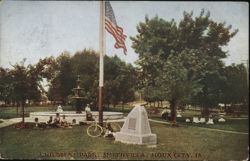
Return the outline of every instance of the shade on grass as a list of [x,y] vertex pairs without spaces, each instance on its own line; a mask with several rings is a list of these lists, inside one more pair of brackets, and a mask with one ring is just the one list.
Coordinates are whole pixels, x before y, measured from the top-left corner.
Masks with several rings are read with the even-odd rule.
[[153,160],[159,159],[160,160],[202,160],[206,159],[211,160],[239,160],[246,159],[248,153],[247,149],[248,145],[248,135],[237,134],[233,134],[211,131],[204,129],[200,129],[197,127],[170,127],[164,124],[150,123],[152,132],[157,134],[158,147],[149,147],[145,145],[129,145],[117,142],[103,137],[93,138],[89,137],[86,132],[87,126],[75,126],[71,129],[67,128],[53,129],[15,129],[13,126],[0,129],[1,131],[1,137],[0,152],[2,157],[12,159],[115,159],[139,159],[144,160],[148,159]]

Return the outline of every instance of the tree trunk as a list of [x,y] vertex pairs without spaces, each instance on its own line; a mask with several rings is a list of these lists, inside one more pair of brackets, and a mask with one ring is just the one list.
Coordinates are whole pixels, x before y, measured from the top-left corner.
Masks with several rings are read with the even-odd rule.
[[203,109],[202,116],[206,118],[208,121],[209,115],[209,107],[205,105]]
[[24,123],[24,107],[25,101],[22,101],[21,105],[22,107],[22,123]]
[[16,113],[18,117],[18,110],[19,106],[17,102],[16,107]]
[[175,99],[173,99],[169,101],[170,103],[171,115],[171,119],[174,125],[175,123],[176,125],[176,112],[177,100]]

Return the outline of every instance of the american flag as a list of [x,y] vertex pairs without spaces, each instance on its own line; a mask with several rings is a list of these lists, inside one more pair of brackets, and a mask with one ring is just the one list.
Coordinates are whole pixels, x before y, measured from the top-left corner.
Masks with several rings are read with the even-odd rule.
[[114,47],[118,49],[119,48],[123,48],[123,49],[125,56],[127,51],[125,43],[126,35],[123,34],[123,29],[117,25],[114,13],[111,5],[109,1],[105,1],[105,29],[115,38],[116,42],[114,46]]

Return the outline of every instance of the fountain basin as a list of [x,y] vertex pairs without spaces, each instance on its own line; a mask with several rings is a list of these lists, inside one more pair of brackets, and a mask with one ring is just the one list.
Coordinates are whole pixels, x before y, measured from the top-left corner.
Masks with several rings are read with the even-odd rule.
[[[62,118],[63,115],[65,115],[65,117],[68,122],[72,122],[73,118],[74,119],[76,120],[76,124],[79,124],[79,122],[84,121],[86,121],[86,112],[81,113],[77,113],[74,111],[70,111],[56,112],[53,111],[49,112],[31,112],[30,114],[30,118],[33,120],[35,120],[35,118],[38,118],[38,121],[41,122],[47,122],[52,115],[53,119],[56,117],[56,113],[59,113],[61,118]],[[103,120],[112,120],[121,119],[124,117],[122,112],[103,112]],[[94,119],[97,121],[98,121],[99,116],[99,112],[97,111],[91,111],[92,114]]]

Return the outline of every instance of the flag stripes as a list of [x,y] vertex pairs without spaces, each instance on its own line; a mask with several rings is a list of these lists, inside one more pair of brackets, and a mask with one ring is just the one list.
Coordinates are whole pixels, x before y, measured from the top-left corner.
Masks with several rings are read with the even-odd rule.
[[116,42],[114,46],[114,47],[118,49],[119,48],[123,48],[123,51],[125,55],[127,51],[125,43],[126,35],[123,34],[123,29],[116,24],[116,22],[113,10],[109,2],[107,0],[105,3],[105,29],[115,38]]

